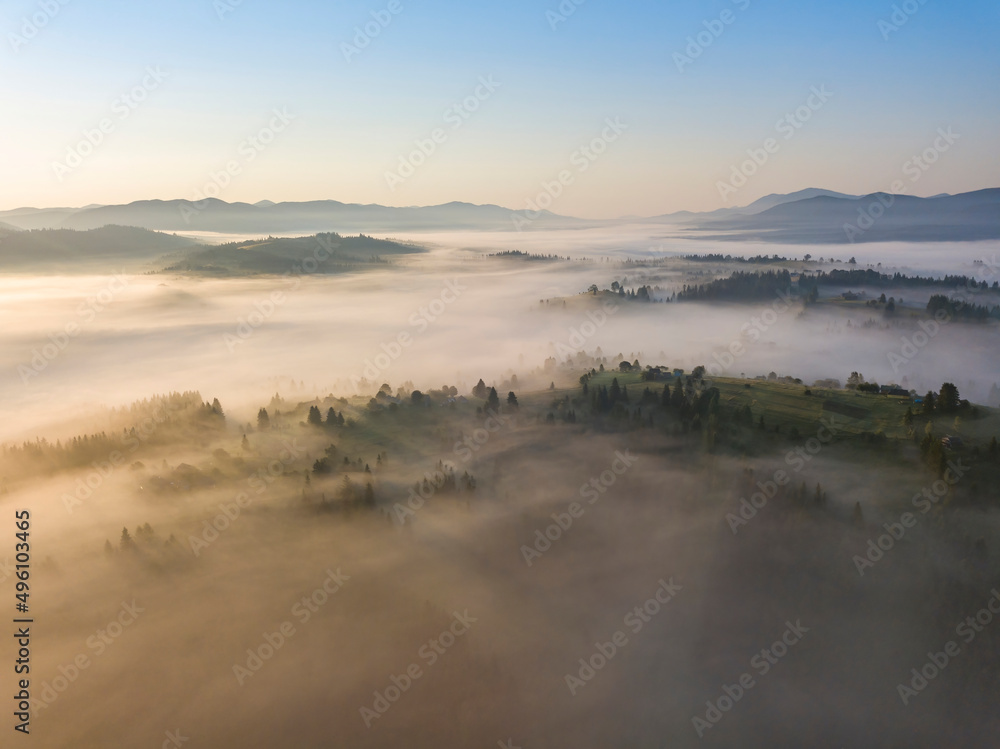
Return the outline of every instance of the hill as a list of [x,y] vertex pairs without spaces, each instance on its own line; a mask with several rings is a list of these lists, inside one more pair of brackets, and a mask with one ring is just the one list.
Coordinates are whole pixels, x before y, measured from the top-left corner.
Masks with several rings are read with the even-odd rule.
[[[740,241],[754,240],[788,243],[835,243],[889,241],[968,241],[1000,238],[1000,187],[955,195],[943,195],[931,198],[875,193],[859,198],[823,195],[778,205],[751,216],[733,217],[700,222],[698,229],[707,233],[701,239]],[[708,234],[715,229],[726,234]]]
[[[59,226],[76,229],[88,229],[109,224],[125,224],[163,231],[204,231],[236,233],[340,232],[392,232],[404,230],[440,230],[470,228],[492,230],[516,230],[515,218],[524,218],[523,213],[494,205],[477,205],[457,202],[425,207],[391,207],[379,205],[346,204],[333,200],[273,203],[264,200],[254,204],[209,199],[195,203],[187,200],[146,200],[123,205],[101,206],[80,210],[60,218]],[[558,216],[548,212],[541,212],[526,225],[532,228],[569,228],[586,225],[586,221]],[[18,225],[19,216],[0,215],[0,219]]]
[[[298,273],[303,272],[329,274],[355,270],[361,267],[387,263],[391,256],[424,252],[419,246],[372,238],[364,235],[344,237],[332,232],[306,237],[261,239],[230,243],[214,247],[201,248],[188,254],[181,260],[167,267],[165,271],[212,276],[241,276]],[[315,270],[310,270],[310,263],[316,263]]]
[[102,270],[118,269],[121,263],[148,263],[167,254],[192,247],[194,242],[184,238],[128,226],[106,226],[88,231],[75,231],[64,229],[43,229],[0,233],[0,270],[32,270],[57,266],[59,270],[74,271],[100,266]]

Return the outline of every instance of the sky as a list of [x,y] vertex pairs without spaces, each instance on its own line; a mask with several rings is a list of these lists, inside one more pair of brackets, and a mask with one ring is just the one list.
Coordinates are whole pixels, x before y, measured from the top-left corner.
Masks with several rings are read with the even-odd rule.
[[381,0],[326,2],[243,0],[173,0],[167,4],[112,0],[2,0],[0,18],[0,210],[212,196],[231,202],[332,200],[390,205],[430,205],[456,201],[520,208],[546,207],[557,214],[596,218],[711,210],[814,186],[860,195],[903,183],[907,194],[930,195],[996,187],[1000,161],[1000,48],[1000,4],[983,0],[832,1],[724,0],[705,2],[490,0],[470,4],[437,0]]

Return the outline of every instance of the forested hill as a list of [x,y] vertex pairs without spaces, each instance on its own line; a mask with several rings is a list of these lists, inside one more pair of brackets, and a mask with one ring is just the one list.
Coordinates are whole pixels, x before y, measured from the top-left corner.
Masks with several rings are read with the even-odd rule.
[[196,246],[192,240],[177,236],[133,227],[111,225],[85,231],[61,229],[44,229],[6,233],[0,230],[0,269],[10,271],[57,267],[61,270],[91,269],[100,266],[102,271],[120,270],[120,264],[126,262],[148,262],[167,254]]
[[165,271],[217,276],[240,276],[293,273],[316,273],[331,274],[379,264],[387,264],[390,257],[423,252],[423,248],[416,245],[378,239],[363,235],[345,237],[335,233],[324,233],[306,237],[260,239],[236,242],[201,249],[188,255],[182,260],[167,267]]

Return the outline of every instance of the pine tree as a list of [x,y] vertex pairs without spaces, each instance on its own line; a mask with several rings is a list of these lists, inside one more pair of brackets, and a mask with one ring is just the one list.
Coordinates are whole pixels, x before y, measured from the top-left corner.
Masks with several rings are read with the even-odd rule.
[[126,527],[123,527],[119,545],[121,550],[125,551],[134,549],[134,542]]
[[619,384],[617,378],[613,378],[611,385],[608,392],[610,405],[613,405],[621,399],[621,389]]
[[354,487],[349,477],[345,474],[340,491],[340,499],[345,502],[352,502],[354,499]]
[[268,414],[265,408],[261,408],[258,413],[257,419],[258,429],[263,431],[264,430],[268,430],[270,427],[270,419]]

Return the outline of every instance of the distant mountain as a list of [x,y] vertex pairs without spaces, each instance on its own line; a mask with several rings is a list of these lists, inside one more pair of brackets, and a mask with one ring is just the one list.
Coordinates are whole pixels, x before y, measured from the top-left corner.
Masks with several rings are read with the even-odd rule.
[[29,207],[25,207],[7,211],[0,211],[0,221],[22,230],[60,228],[63,222],[71,215],[85,209],[81,208],[47,208],[41,209]]
[[[204,233],[212,232],[247,235],[340,233],[347,234],[462,230],[511,231],[522,229],[574,229],[642,223],[660,223],[693,231],[698,239],[759,240],[792,243],[840,243],[852,241],[956,241],[1000,238],[1000,207],[996,188],[954,195],[943,194],[928,198],[877,193],[861,197],[818,188],[809,188],[792,193],[767,195],[746,206],[700,213],[683,211],[646,218],[631,217],[598,221],[561,216],[547,211],[532,214],[496,206],[455,202],[434,206],[391,207],[374,204],[349,204],[336,201],[231,203],[211,198],[197,203],[185,200],[150,200],[118,205],[42,209],[24,208],[0,213],[0,221],[13,228],[28,229],[47,227],[87,230],[110,225],[132,226],[158,231]],[[867,225],[871,205],[872,225]]]
[[759,213],[775,206],[821,196],[848,198],[858,197],[819,188],[808,188],[796,192],[785,194],[772,194],[762,197],[746,206],[723,208],[707,212],[680,211],[655,217],[653,220],[664,220],[672,222],[701,221],[712,219],[723,219]]
[[[309,233],[332,231],[343,233],[462,229],[513,230],[518,228],[514,221],[520,221],[523,228],[571,228],[588,225],[595,222],[558,216],[545,210],[534,216],[493,205],[476,205],[458,202],[426,207],[390,207],[378,205],[345,204],[333,200],[274,204],[264,200],[254,205],[247,203],[229,203],[215,198],[197,202],[183,200],[153,200],[71,211],[59,217],[61,228],[89,229],[111,224],[135,226],[161,231],[189,231],[259,234],[296,232]],[[36,214],[11,215],[0,214],[0,219],[17,226],[29,221],[37,224],[44,219]]]
[[859,196],[850,195],[818,188],[808,188],[796,192],[785,194],[772,194],[765,196],[742,208],[733,209],[737,212],[744,214],[756,214],[780,205],[818,197],[832,197],[846,199],[854,199]]
[[80,232],[63,229],[47,229],[19,231],[0,236],[0,270],[54,269],[71,272],[87,269],[97,269],[100,273],[121,269],[124,264],[147,264],[170,253],[193,247],[194,243],[188,239],[132,227],[108,226],[98,229]]
[[1000,239],[1000,187],[966,193],[929,198],[875,193],[861,197],[819,196],[778,205],[756,214],[699,222],[697,229],[704,232],[701,239],[745,241],[754,240],[790,243],[838,243],[884,241],[960,241]]
[[[424,252],[423,248],[415,245],[377,239],[363,235],[348,237],[331,233],[305,237],[264,239],[230,243],[199,249],[188,254],[181,260],[168,266],[166,271],[211,276],[246,276],[266,274],[330,274],[350,271],[386,263],[388,258],[397,255]],[[309,258],[318,263],[314,268],[303,264]]]

